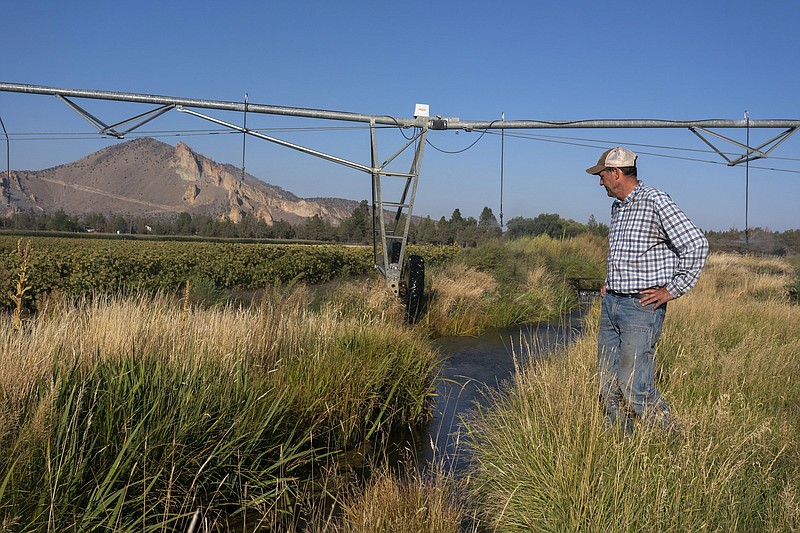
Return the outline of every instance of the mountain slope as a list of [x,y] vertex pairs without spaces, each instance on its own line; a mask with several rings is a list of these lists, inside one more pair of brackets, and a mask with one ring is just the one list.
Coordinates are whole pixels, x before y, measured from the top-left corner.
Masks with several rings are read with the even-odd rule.
[[265,183],[250,175],[241,176],[240,170],[231,165],[218,163],[195,152],[182,141],[175,147],[150,138],[140,138],[103,149],[72,163],[40,171],[13,171],[11,179],[2,181],[3,210],[8,213],[16,210],[53,213],[60,209],[71,215],[94,213],[133,215],[172,215],[182,212],[193,214],[207,214],[238,223],[245,215],[253,215],[268,223],[283,220],[294,224],[315,215],[335,224],[350,216],[358,202],[341,199],[303,199],[279,187]]

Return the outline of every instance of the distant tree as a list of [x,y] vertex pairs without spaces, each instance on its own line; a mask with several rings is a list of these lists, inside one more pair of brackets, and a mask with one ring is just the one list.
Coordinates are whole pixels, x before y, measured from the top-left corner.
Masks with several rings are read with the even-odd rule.
[[[800,254],[800,229],[795,229],[793,230],[788,230],[783,232],[778,235],[778,239],[781,245],[785,250],[787,255],[796,255]],[[800,277],[800,270],[798,274]]]
[[237,225],[238,236],[245,238],[267,238],[271,236],[271,228],[264,220],[259,218],[254,213],[245,213],[241,221]]
[[[453,227],[454,225],[443,216],[442,216],[437,224],[437,244],[453,244],[455,239],[456,232]],[[459,216],[460,218],[460,211]]]
[[15,229],[44,229],[44,225],[41,223],[41,219],[29,212],[22,212],[12,215],[13,222],[11,226]]
[[336,231],[330,223],[316,214],[308,219],[296,229],[298,237],[303,239],[328,241],[336,239],[335,238]]
[[518,216],[510,219],[506,224],[507,228],[506,234],[508,238],[513,239],[519,238],[525,236],[530,236],[534,235],[534,226],[533,219]]
[[339,235],[341,240],[347,242],[355,242],[360,243],[367,242],[371,226],[369,205],[366,200],[362,200],[358,206],[353,210],[351,216],[343,221],[339,228]]
[[174,233],[174,225],[170,221],[160,220],[154,220],[150,225],[152,229],[152,233],[158,235],[168,235]]
[[609,228],[606,224],[598,223],[597,222],[594,215],[592,214],[589,219],[587,226],[590,233],[605,237],[608,235]]
[[67,215],[61,208],[51,217],[47,217],[48,219],[46,223],[46,229],[50,230],[75,232],[79,230],[79,225],[76,219]]
[[236,238],[240,236],[238,224],[226,219],[224,220],[219,220],[216,226],[216,236],[224,238]]
[[193,217],[193,223],[197,235],[208,237],[212,237],[217,236],[217,221],[209,215],[203,214],[198,214]]
[[561,218],[558,214],[541,214],[534,218],[533,227],[534,235],[546,234],[547,235],[554,238],[560,238],[564,229],[564,225]]
[[83,220],[83,224],[85,228],[93,230],[99,232],[105,232],[107,223],[106,217],[101,213],[91,213],[84,216]]
[[187,212],[180,212],[175,221],[175,233],[182,235],[190,235],[195,233],[195,227],[194,227],[191,214]]
[[109,232],[120,233],[128,233],[130,230],[130,226],[128,222],[125,218],[117,214],[113,214],[108,218],[107,229]]
[[485,226],[494,227],[499,227],[498,222],[490,207],[484,207],[479,217],[478,225],[481,227],[487,227]]
[[437,243],[437,230],[436,225],[430,217],[421,219],[416,228],[417,237],[417,241],[423,243]]
[[478,220],[470,216],[463,220],[458,229],[456,242],[464,246],[475,246],[483,240],[483,228],[478,228]]
[[474,240],[478,243],[484,242],[493,239],[498,238],[502,236],[502,230],[490,207],[484,207],[478,220],[477,227],[474,231]]
[[284,239],[290,239],[295,238],[295,228],[289,223],[283,220],[280,220],[273,223],[271,227],[271,235],[273,238]]

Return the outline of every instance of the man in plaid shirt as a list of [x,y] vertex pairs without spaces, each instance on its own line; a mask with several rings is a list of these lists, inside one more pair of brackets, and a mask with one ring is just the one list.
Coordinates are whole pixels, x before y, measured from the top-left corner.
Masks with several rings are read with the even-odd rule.
[[654,384],[655,346],[660,336],[668,302],[685,294],[696,284],[708,254],[708,240],[666,193],[645,185],[637,179],[636,154],[625,148],[617,147],[604,152],[596,165],[585,171],[598,177],[610,197],[614,198],[609,235],[609,251],[606,280],[601,290],[602,303],[598,345],[598,370],[601,401],[604,405],[607,424],[619,424],[628,432],[635,417],[648,423],[668,428],[675,427],[668,405]]

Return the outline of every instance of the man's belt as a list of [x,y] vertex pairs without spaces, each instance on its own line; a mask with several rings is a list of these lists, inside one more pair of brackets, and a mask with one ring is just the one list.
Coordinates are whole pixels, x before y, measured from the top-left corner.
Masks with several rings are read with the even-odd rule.
[[606,293],[617,297],[632,298],[640,299],[645,295],[639,292],[631,293],[624,293],[611,290],[607,288]]

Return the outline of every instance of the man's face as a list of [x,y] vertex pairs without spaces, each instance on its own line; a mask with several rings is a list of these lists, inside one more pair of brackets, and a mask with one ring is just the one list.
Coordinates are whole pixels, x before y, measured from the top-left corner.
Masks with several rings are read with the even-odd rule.
[[600,178],[600,185],[605,187],[608,197],[618,198],[617,193],[618,186],[619,180],[616,179],[615,173],[615,169],[607,168],[598,173],[598,175]]

